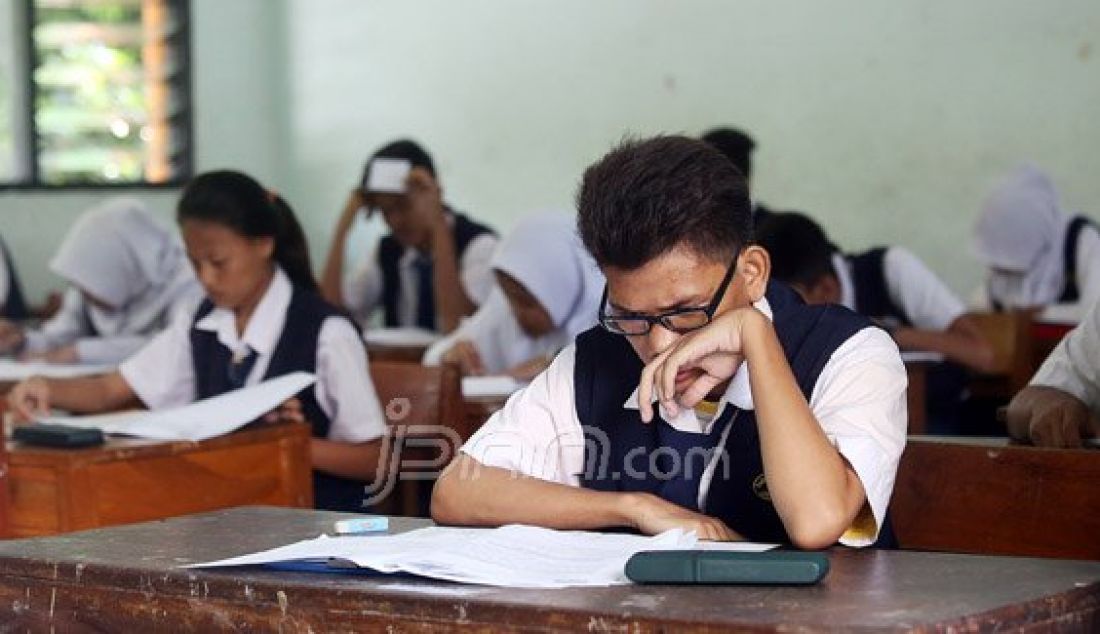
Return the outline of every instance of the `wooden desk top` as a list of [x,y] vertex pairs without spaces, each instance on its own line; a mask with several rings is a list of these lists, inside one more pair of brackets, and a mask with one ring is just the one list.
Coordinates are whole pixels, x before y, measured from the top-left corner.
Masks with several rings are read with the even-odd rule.
[[[240,554],[315,536],[342,514],[263,507],[246,508],[47,538],[0,543],[0,623],[10,627],[106,629],[251,629],[292,631],[378,628],[397,622],[411,628],[648,631],[741,627],[762,631],[886,630],[891,631],[990,630],[996,627],[1095,631],[1100,625],[1100,563],[904,552],[838,550],[832,557],[832,571],[821,585],[806,588],[630,586],[557,590],[522,590],[469,586],[405,577],[359,576],[278,572],[247,568],[199,571],[178,569],[179,564]],[[393,530],[406,530],[428,524],[426,520],[394,518]]]

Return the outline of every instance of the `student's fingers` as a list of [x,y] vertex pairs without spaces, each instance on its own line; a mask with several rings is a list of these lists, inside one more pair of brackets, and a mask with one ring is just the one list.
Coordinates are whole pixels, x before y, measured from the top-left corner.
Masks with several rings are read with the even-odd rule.
[[643,422],[648,423],[652,421],[654,412],[653,413],[652,399],[655,388],[655,378],[657,373],[660,369],[665,355],[660,355],[644,367],[639,379],[638,390],[639,412]]
[[1029,436],[1033,445],[1038,446],[1053,446],[1054,438],[1053,439],[1052,421],[1050,420],[1049,411],[1034,410],[1032,418],[1029,427]]
[[38,379],[30,379],[17,385],[12,391],[8,399],[16,422],[30,422],[49,412],[49,398],[48,387]]
[[1083,446],[1082,437],[1082,429],[1084,421],[1078,415],[1076,408],[1070,407],[1061,408],[1062,419],[1060,427],[1062,431],[1062,446],[1066,448],[1079,448]]

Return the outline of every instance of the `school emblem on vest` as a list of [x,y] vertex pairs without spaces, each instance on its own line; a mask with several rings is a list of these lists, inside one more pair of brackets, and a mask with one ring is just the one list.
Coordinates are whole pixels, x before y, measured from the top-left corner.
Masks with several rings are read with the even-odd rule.
[[764,474],[759,474],[754,479],[752,485],[753,493],[759,498],[766,501],[771,501],[770,493],[768,491],[766,479]]

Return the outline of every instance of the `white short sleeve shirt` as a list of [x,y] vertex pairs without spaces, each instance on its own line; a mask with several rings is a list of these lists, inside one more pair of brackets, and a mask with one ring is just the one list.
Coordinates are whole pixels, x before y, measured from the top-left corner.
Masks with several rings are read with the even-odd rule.
[[[823,368],[808,403],[826,435],[853,468],[864,488],[877,527],[881,528],[894,484],[896,470],[906,441],[907,415],[905,394],[908,380],[897,346],[884,330],[866,327],[840,346]],[[562,351],[547,370],[516,394],[473,435],[461,450],[479,463],[570,486],[580,486],[579,474],[584,472],[585,436],[575,408],[574,387],[575,343]],[[727,404],[750,410],[753,406],[748,368],[741,366],[719,404],[718,416]],[[682,431],[708,432],[709,422],[698,418],[694,411],[686,411],[668,424]],[[840,542],[853,547],[872,544],[878,534],[847,534]],[[705,476],[700,486],[699,509],[703,508],[710,483]],[[770,318],[771,311],[765,299],[755,305]],[[637,408],[636,392],[624,404],[624,408]]]
[[[932,331],[945,331],[955,320],[966,312],[965,304],[927,265],[908,250],[897,246],[887,249],[884,255],[883,272],[890,300],[906,315],[915,328]],[[856,293],[850,264],[842,254],[834,254],[833,259],[834,268],[841,286],[841,304],[856,311],[855,303]]]
[[[328,439],[355,443],[373,440],[384,434],[384,417],[368,371],[366,350],[356,330],[345,318],[330,317],[323,322],[318,337],[315,391],[319,406],[331,420]],[[151,409],[179,406],[193,402],[196,397],[196,384],[190,340],[192,319],[177,319],[170,327],[157,335],[143,348],[121,365],[120,373],[140,400]],[[257,352],[257,359],[244,385],[254,385],[263,379],[283,329],[292,293],[291,283],[283,271],[279,268],[242,334],[238,334],[232,310],[217,308],[194,324],[194,328],[216,333],[219,341],[235,354],[251,349]]]

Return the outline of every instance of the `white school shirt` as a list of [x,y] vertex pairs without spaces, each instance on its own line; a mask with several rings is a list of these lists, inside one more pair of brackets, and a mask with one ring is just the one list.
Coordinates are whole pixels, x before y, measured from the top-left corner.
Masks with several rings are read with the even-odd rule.
[[[904,247],[887,247],[883,260],[883,273],[890,300],[906,315],[915,328],[930,331],[945,331],[955,320],[966,312],[965,304],[917,257]],[[852,274],[852,264],[840,253],[833,255],[832,261],[841,289],[841,305],[856,311],[856,291]]]
[[[874,532],[851,531],[840,539],[847,546],[865,546],[874,542],[885,516],[907,432],[906,373],[896,344],[881,328],[864,328],[841,345],[822,369],[809,401],[812,412],[828,438],[854,470],[863,485],[875,523]],[[560,352],[550,367],[525,388],[511,396],[503,409],[494,414],[464,445],[461,451],[480,463],[571,486],[580,486],[579,474],[584,473],[585,439],[575,406],[574,387],[575,343]],[[678,430],[706,433],[728,403],[747,411],[753,409],[748,370],[744,363],[733,377],[714,417],[704,420],[692,410],[686,410],[668,423]],[[712,474],[704,473],[700,483],[698,509],[704,508]],[[765,298],[754,305],[770,319],[771,309]],[[624,402],[624,408],[637,409],[637,390]]]
[[[157,299],[164,302],[160,314],[153,319],[140,324],[129,323],[126,310],[104,313],[98,308],[87,304],[79,290],[71,286],[64,291],[58,312],[38,329],[25,331],[26,338],[25,351],[37,353],[71,344],[75,346],[79,363],[108,365],[120,363],[140,350],[157,334],[178,320],[186,320],[193,316],[203,297],[202,291],[189,266],[179,272],[179,282],[164,291],[172,297]],[[90,320],[100,332],[94,336],[88,329]]]
[[1029,384],[1033,385],[1054,387],[1071,394],[1080,400],[1095,413],[1100,415],[1100,302],[1096,302],[1085,318],[1075,329],[1068,333],[1044,362]]
[[[491,263],[499,238],[492,233],[483,233],[473,238],[459,258],[459,279],[467,296],[478,306],[484,303],[496,283]],[[379,253],[377,246],[353,274],[345,280],[342,289],[346,308],[361,323],[365,323],[374,311],[382,305],[384,285],[383,273],[378,260]],[[419,286],[418,272],[414,264],[420,256],[420,251],[410,247],[405,249],[398,261],[398,274],[400,285],[397,301],[398,326],[410,327],[417,325],[417,301]]]
[[[384,434],[384,418],[368,369],[366,351],[355,329],[345,318],[329,317],[322,324],[318,339],[315,392],[320,408],[331,420],[328,439],[352,443],[371,441]],[[190,338],[193,316],[175,322],[120,367],[121,375],[145,405],[151,409],[181,406],[196,400],[196,384]],[[250,348],[259,355],[244,385],[254,385],[262,380],[283,330],[292,294],[292,287],[288,277],[278,268],[272,281],[261,299],[241,336],[236,331],[235,318],[231,310],[217,307],[193,325],[197,329],[216,333],[219,341],[235,355],[245,355]]]

